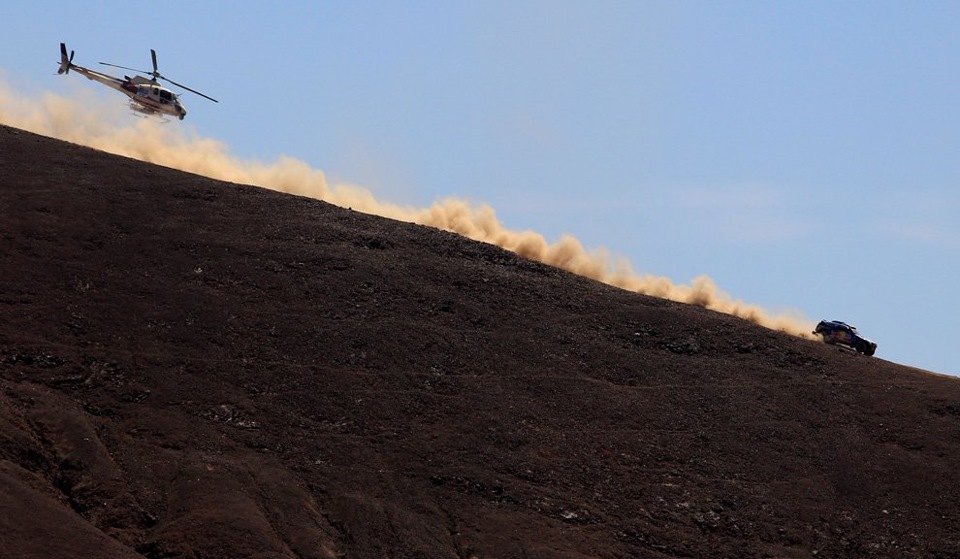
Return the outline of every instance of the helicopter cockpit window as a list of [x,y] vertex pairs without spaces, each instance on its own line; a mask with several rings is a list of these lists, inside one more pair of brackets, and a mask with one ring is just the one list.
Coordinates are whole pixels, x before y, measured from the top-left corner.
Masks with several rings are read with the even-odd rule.
[[161,90],[159,94],[160,94],[161,99],[166,100],[172,100],[171,94],[170,92],[165,90]]

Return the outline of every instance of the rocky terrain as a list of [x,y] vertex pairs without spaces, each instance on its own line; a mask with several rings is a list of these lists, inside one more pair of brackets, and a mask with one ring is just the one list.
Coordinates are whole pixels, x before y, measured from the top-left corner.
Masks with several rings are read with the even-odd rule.
[[762,328],[737,318],[612,288],[450,233],[350,211],[320,201],[219,182],[0,126],[0,558],[462,558],[659,558],[960,557],[960,381],[902,366]]

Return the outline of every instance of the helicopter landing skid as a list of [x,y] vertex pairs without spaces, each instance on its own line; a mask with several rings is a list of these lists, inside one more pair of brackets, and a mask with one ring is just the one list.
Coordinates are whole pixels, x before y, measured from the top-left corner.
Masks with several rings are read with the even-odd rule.
[[164,123],[172,121],[164,115],[156,111],[151,110],[144,107],[135,101],[131,100],[129,103],[129,107],[133,116],[144,119],[154,118]]

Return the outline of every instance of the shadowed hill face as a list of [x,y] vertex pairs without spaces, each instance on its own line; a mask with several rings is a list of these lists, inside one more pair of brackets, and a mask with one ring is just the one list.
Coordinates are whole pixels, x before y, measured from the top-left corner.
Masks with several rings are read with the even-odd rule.
[[946,557],[960,553],[956,505],[960,487],[952,476],[960,466],[960,385],[955,381],[768,330],[737,318],[608,287],[449,233],[345,210],[318,201],[205,179],[0,127],[0,495],[0,557],[480,557],[837,557]]
[[76,100],[46,93],[41,100],[23,97],[7,89],[0,82],[0,121],[63,140],[147,162],[230,182],[256,185],[288,193],[308,196],[367,213],[437,228],[504,248],[524,257],[635,292],[697,305],[743,318],[779,331],[810,339],[814,323],[795,312],[777,314],[735,298],[724,292],[706,274],[692,279],[690,285],[677,284],[665,277],[633,272],[629,262],[600,248],[588,250],[573,236],[563,235],[553,243],[537,232],[512,230],[501,223],[492,207],[454,198],[440,199],[428,207],[414,208],[379,201],[370,191],[354,185],[328,183],[323,172],[293,158],[282,157],[269,164],[241,160],[230,154],[222,142],[188,133],[178,127],[169,127],[154,119],[141,119],[133,126],[117,123],[115,113],[77,105]]

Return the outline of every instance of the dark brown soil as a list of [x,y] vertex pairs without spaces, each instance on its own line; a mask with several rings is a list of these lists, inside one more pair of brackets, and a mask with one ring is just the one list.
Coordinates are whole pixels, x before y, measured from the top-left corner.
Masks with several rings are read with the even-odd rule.
[[643,558],[960,557],[960,381],[778,333],[729,316],[615,289],[449,233],[362,214],[304,198],[220,182],[0,127],[0,558]]

